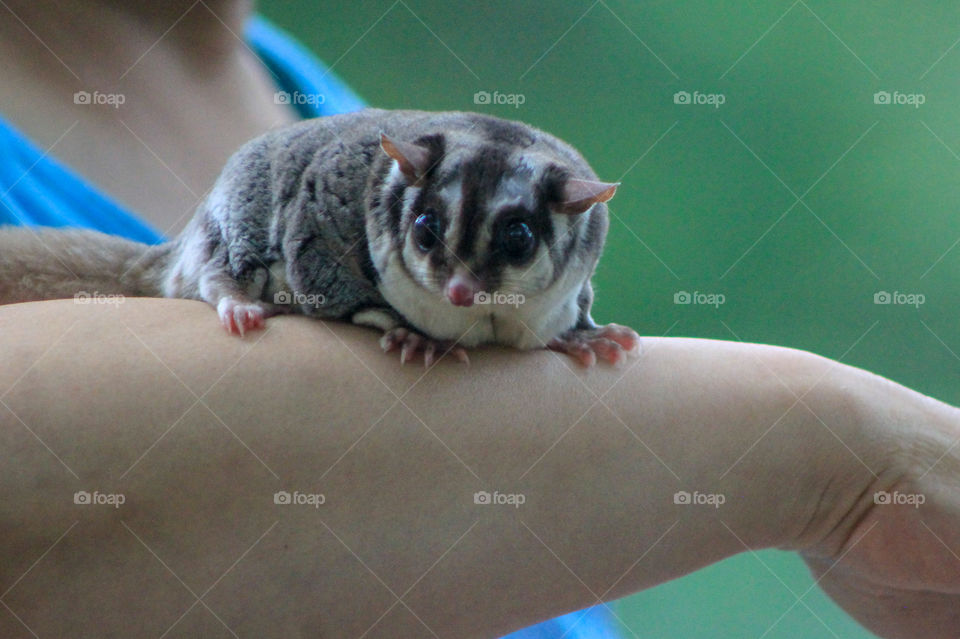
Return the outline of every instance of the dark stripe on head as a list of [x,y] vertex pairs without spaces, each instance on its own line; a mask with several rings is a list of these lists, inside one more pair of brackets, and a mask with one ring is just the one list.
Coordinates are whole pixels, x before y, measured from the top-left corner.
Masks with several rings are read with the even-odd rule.
[[608,219],[604,208],[606,204],[598,204],[593,207],[589,213],[590,217],[587,224],[583,238],[583,245],[588,253],[593,254],[599,254],[605,239],[608,223]]
[[401,232],[401,224],[403,209],[403,198],[407,187],[405,181],[399,180],[390,187],[385,198],[384,207],[387,225],[389,232],[394,244],[402,243]]
[[378,284],[380,280],[380,276],[373,263],[370,253],[368,244],[365,240],[356,243],[357,258],[360,269],[366,279],[374,285]]
[[[402,229],[403,201],[406,189],[410,186],[404,178],[391,183],[387,183],[394,160],[384,157],[376,168],[375,173],[368,183],[368,192],[373,194],[368,202],[368,207],[378,218],[389,233],[395,245],[402,245],[401,233]],[[418,137],[415,143],[429,150],[430,167],[423,179],[428,183],[443,157],[445,142],[442,134]]]
[[558,279],[565,270],[568,264],[577,250],[583,226],[580,216],[563,216],[568,218],[562,223],[562,229],[558,228],[555,239],[549,243],[549,255],[554,268],[551,280],[551,284]]
[[571,215],[556,215],[552,207],[563,200],[563,188],[569,176],[568,170],[551,164],[544,172],[538,186],[538,212],[546,217],[545,224],[544,239],[553,268],[551,284],[560,277],[575,251],[582,228],[581,216]]
[[607,227],[607,219],[603,208],[604,204],[598,203],[586,213],[577,215],[563,215],[566,221],[562,232],[558,229],[557,241],[550,247],[550,256],[555,268],[553,280],[555,281],[566,269],[575,254],[586,266],[591,267],[600,254]]
[[485,216],[495,214],[495,211],[487,211],[487,205],[495,194],[498,185],[508,168],[508,153],[501,148],[485,145],[461,167],[462,185],[461,208],[459,226],[462,231],[460,239],[455,249],[457,256],[465,262],[474,256],[477,235]]
[[424,177],[427,181],[433,179],[440,165],[445,153],[446,142],[443,134],[433,134],[420,137],[413,141],[416,144],[427,149],[429,153],[429,167]]
[[[451,213],[446,206],[436,195],[437,189],[434,183],[428,182],[419,192],[411,207],[411,219],[405,232],[404,236],[397,236],[398,248],[403,266],[409,276],[409,271],[402,254],[402,248],[404,244],[409,226],[420,215],[429,212],[436,214],[439,218],[441,239],[451,222]],[[444,269],[446,264],[446,248],[440,243],[427,256],[434,273]]]
[[[399,201],[395,208],[396,212],[395,226],[391,221],[392,238],[399,258],[399,264],[406,276],[419,283],[419,278],[414,277],[404,257],[404,248],[413,220],[428,209],[437,212],[441,222],[441,234],[449,223],[446,207],[439,202],[436,196],[439,172],[444,156],[446,143],[443,134],[433,134],[418,138],[412,142],[427,149],[429,153],[429,167],[418,183],[419,188],[410,208],[410,214],[404,225],[402,199],[406,183],[401,183],[402,188],[396,193]],[[431,252],[429,258],[434,274],[442,267],[445,257],[442,248]]]
[[387,179],[392,161],[385,157],[373,165],[365,188],[366,198],[365,204],[367,212],[372,215],[377,222],[377,229],[386,230],[389,226],[389,213],[390,205]]

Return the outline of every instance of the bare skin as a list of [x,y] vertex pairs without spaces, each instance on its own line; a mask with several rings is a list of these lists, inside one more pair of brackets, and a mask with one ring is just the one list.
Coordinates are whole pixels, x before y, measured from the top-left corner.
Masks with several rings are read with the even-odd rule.
[[[73,168],[170,237],[176,234],[191,217],[199,201],[211,185],[228,157],[244,142],[275,126],[295,121],[294,113],[286,106],[275,104],[273,80],[239,37],[249,4],[232,0],[144,2],[25,0],[6,0],[0,8],[0,113],[43,149]],[[78,91],[124,95],[122,106],[75,104],[73,96]]]
[[[829,593],[855,617],[884,637],[956,637],[960,576],[960,454],[960,412],[874,375],[799,351],[705,340],[644,339],[642,355],[627,369],[598,368],[586,374],[559,353],[475,350],[469,370],[450,358],[423,373],[382,354],[373,331],[293,317],[272,318],[266,331],[241,339],[223,334],[209,306],[188,300],[126,300],[120,305],[44,302],[0,307],[0,351],[4,352],[0,421],[5,457],[0,484],[0,582],[4,588],[0,635],[12,637],[36,635],[161,636],[266,636],[301,637],[424,636],[492,637],[554,615],[647,588],[744,550],[775,547],[801,551]],[[325,495],[323,505],[276,505],[273,496],[278,490]],[[877,490],[926,496],[921,507],[875,504]],[[122,506],[74,504],[78,490],[125,495]],[[676,504],[673,495],[680,490],[725,496],[722,506]],[[476,491],[524,496],[522,505],[474,504]]]
[[[794,350],[699,340],[645,339],[641,356],[622,369],[579,370],[557,353],[475,352],[469,370],[449,359],[425,372],[383,355],[372,331],[293,317],[271,318],[266,330],[238,339],[222,333],[209,306],[181,300],[126,300],[119,305],[48,302],[0,307],[0,430],[5,463],[0,468],[0,636],[206,636],[491,637],[561,613],[652,586],[749,548],[779,547],[801,551],[829,594],[860,621],[884,637],[955,637],[960,631],[960,474],[958,410],[867,373]],[[6,0],[37,37],[15,18],[0,19],[0,113],[50,151],[171,234],[183,224],[227,157],[241,142],[292,116],[273,103],[269,79],[220,20],[237,32],[247,6],[227,0],[195,6],[166,37],[160,37],[192,3],[65,2]],[[70,98],[76,90],[124,91],[123,125],[111,107],[78,108]],[[679,490],[725,496],[721,508],[673,503]],[[274,504],[275,491],[325,495],[323,505]],[[522,506],[474,504],[476,491],[524,496]],[[74,504],[76,491],[124,497],[121,506]],[[877,492],[925,496],[922,506],[875,504]]]

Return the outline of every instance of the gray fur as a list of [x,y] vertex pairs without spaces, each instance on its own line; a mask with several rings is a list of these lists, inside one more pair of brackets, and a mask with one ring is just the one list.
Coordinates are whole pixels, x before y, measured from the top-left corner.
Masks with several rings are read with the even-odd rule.
[[[565,331],[592,327],[590,278],[602,249],[608,225],[606,205],[601,200],[577,215],[556,212],[566,179],[596,180],[596,176],[577,151],[556,138],[527,125],[472,113],[369,110],[312,120],[267,133],[243,146],[228,162],[209,196],[177,239],[159,247],[149,247],[92,232],[6,231],[0,233],[0,302],[68,296],[83,288],[109,293],[203,299],[215,306],[226,298],[259,304],[267,315],[289,311],[322,318],[350,320],[387,329],[406,325],[436,339],[459,340],[467,346],[494,341],[522,347],[540,346]],[[542,243],[531,265],[505,266],[502,256],[491,250],[491,239],[497,232],[497,206],[511,207],[513,201],[524,208]],[[534,303],[525,314],[512,308],[459,308],[443,299],[443,283],[459,270],[474,275],[488,290],[518,293]],[[410,227],[423,207],[439,208],[445,222],[443,248],[422,256],[412,244]],[[381,133],[425,150],[429,161],[414,185],[381,148]]]
[[160,284],[171,258],[172,244],[151,247],[121,238],[91,231],[11,227],[0,231],[0,303],[12,303],[71,297],[88,294],[158,297],[163,295]]

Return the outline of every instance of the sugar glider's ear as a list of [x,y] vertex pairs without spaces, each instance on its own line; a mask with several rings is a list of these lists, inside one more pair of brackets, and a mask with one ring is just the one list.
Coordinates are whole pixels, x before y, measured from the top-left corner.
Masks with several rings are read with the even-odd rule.
[[422,178],[430,167],[430,151],[425,147],[415,144],[392,139],[381,131],[380,136],[380,146],[385,153],[398,163],[399,167],[409,184],[413,185]]
[[582,214],[591,208],[594,204],[610,200],[614,195],[620,183],[608,183],[597,181],[569,178],[565,182],[558,201],[552,205],[554,212],[571,215]]

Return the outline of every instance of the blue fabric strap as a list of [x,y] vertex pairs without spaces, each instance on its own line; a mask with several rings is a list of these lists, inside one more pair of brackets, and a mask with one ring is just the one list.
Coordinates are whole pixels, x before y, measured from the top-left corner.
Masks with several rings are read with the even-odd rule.
[[273,75],[278,86],[282,92],[281,98],[289,101],[303,119],[356,111],[366,106],[359,97],[308,50],[290,36],[259,16],[254,16],[248,21],[245,34],[249,44]]
[[16,225],[91,228],[148,243],[156,243],[162,240],[161,234],[123,208],[73,171],[39,149],[0,117],[0,225]]

